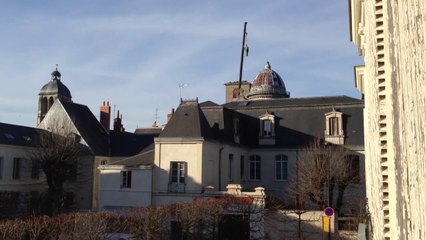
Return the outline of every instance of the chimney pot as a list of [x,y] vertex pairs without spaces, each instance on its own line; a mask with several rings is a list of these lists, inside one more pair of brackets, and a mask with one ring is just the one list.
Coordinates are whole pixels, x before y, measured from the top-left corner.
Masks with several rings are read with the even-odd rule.
[[103,105],[100,108],[100,122],[102,126],[103,126],[106,131],[109,131],[110,127],[111,112],[111,108],[109,105],[105,105],[105,101],[103,101]]

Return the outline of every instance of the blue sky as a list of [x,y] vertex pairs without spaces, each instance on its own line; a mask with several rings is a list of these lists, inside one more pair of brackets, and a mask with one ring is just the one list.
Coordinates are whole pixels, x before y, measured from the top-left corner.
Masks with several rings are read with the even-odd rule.
[[186,84],[181,93],[183,98],[190,99],[198,97],[200,102],[210,100],[220,104],[224,102],[225,94],[224,83],[238,79],[243,25],[247,21],[249,56],[245,59],[243,79],[252,81],[268,60],[274,70],[281,75],[292,97],[343,95],[359,98],[361,94],[354,87],[353,66],[363,63],[349,37],[348,8],[346,0],[286,0],[264,1],[255,0],[233,1],[184,1],[145,0],[113,1],[106,0],[42,1],[23,0],[18,1],[1,1],[0,6],[0,77],[2,93],[0,97],[0,122],[29,126],[36,126],[38,94],[42,86],[50,80],[50,74],[58,63],[64,84],[70,89],[74,102],[87,105],[97,117],[103,100],[108,102],[123,114],[123,120],[126,130],[132,131],[137,127],[150,126],[157,119],[160,124],[165,122],[167,112],[178,106],[180,97],[179,84]]

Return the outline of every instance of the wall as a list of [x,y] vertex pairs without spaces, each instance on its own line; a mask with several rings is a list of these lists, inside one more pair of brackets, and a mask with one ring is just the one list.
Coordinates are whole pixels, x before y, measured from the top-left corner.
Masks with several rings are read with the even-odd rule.
[[[40,191],[44,190],[47,186],[45,182],[45,178],[41,168],[39,172],[40,177],[37,179],[31,179],[31,164],[32,152],[35,150],[32,148],[19,146],[9,145],[0,145],[0,157],[3,158],[2,163],[2,177],[0,180],[0,191],[18,191],[22,192],[31,191]],[[12,179],[13,170],[14,158],[22,158],[21,173],[20,179]]]
[[424,134],[426,129],[426,116],[424,112],[426,108],[425,92],[426,88],[426,74],[423,70],[426,63],[425,41],[426,31],[426,2],[422,0],[410,0],[404,1],[388,0],[351,0],[351,6],[353,10],[351,15],[352,25],[352,39],[357,45],[364,56],[365,64],[364,74],[365,117],[366,161],[366,177],[368,205],[371,214],[373,239],[426,239],[426,208],[424,204],[426,187],[426,166],[423,161],[426,149]]
[[[109,208],[130,207],[143,207],[151,205],[152,170],[150,166],[133,167],[127,168],[123,166],[111,165],[100,166],[100,189],[99,187],[100,194],[99,209]],[[121,185],[122,178],[121,171],[131,171],[132,173],[131,188],[122,188]]]
[[[173,203],[175,198],[187,194],[199,194],[203,191],[202,174],[202,161],[203,139],[184,139],[180,138],[160,139],[159,138],[155,140],[155,165],[153,171],[153,201],[152,199],[153,205]],[[184,193],[169,193],[170,172],[171,162],[175,161],[186,163],[185,184],[185,189]],[[171,202],[164,200],[165,199],[171,199]],[[169,197],[175,195],[177,197]]]
[[[32,169],[32,160],[31,162],[32,155],[35,150],[34,148],[12,145],[4,145],[0,144],[0,158],[2,158],[1,168],[0,189],[0,218],[24,217],[32,213],[31,211],[37,208],[39,203],[38,198],[47,187],[43,171],[39,169],[39,179],[32,179],[31,175]],[[14,158],[21,158],[20,179],[13,179],[13,172]]]

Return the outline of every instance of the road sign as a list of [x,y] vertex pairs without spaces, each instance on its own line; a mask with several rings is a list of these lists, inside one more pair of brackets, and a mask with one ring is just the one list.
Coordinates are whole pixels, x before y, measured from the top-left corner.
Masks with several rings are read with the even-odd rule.
[[334,214],[334,209],[330,207],[326,207],[328,208],[324,209],[324,214],[329,217],[332,217]]
[[330,232],[330,217],[326,216],[323,216],[323,232],[328,233]]

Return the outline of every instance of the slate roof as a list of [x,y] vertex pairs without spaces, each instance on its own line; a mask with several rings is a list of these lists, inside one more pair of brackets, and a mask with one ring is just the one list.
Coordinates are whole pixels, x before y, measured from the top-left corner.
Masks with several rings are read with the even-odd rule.
[[346,96],[321,96],[319,97],[291,98],[279,99],[265,99],[251,100],[235,101],[223,104],[224,107],[231,109],[261,108],[284,107],[302,107],[325,106],[347,104],[354,104],[356,105],[364,102],[362,100]]
[[119,132],[111,131],[107,132],[100,123],[87,106],[79,104],[59,100],[68,115],[83,138],[91,148],[95,155],[108,156],[131,156],[138,153],[152,143],[155,137],[156,137],[160,134],[157,132],[141,134],[137,134],[126,132]]
[[53,71],[51,75],[52,77],[51,81],[50,81],[41,88],[39,95],[44,95],[57,94],[60,96],[64,96],[67,98],[72,99],[71,94],[69,90],[61,81],[61,76],[60,72],[56,69],[57,70]]
[[146,165],[150,165],[154,163],[154,156],[155,158],[154,151],[155,147],[154,143],[152,143],[144,149],[139,153],[133,156],[114,162],[113,162],[108,165],[116,165],[133,166]]
[[154,138],[158,136],[158,133],[150,134],[137,134],[126,132],[118,132],[110,131],[110,156],[131,156],[137,154],[154,142]]
[[[202,108],[204,114],[207,118],[210,126],[215,134],[215,138],[221,141],[235,144],[234,141],[234,128],[233,119],[239,119],[240,131],[240,144],[248,147],[257,148],[270,148],[274,147],[279,148],[295,148],[306,145],[316,137],[324,138],[324,132],[326,127],[325,114],[332,111],[334,109],[343,113],[343,121],[345,136],[345,144],[360,146],[364,145],[363,128],[363,101],[358,99],[345,96],[332,96],[328,97],[294,98],[270,99],[251,101],[238,101],[226,103],[221,106],[207,106]],[[259,117],[267,112],[276,116],[276,145],[262,146],[258,144],[260,128],[260,122]]]
[[35,147],[39,146],[40,140],[40,135],[44,130],[39,129],[30,127],[16,125],[4,123],[0,123],[0,144],[20,146]]
[[87,106],[75,103],[63,101],[59,101],[64,108],[68,115],[83,138],[91,148],[95,155],[108,156],[109,154],[109,141],[108,134],[106,131]]
[[159,136],[160,137],[171,137],[194,138],[201,138],[210,139],[214,136],[209,124],[206,118],[197,101],[183,101],[179,106],[166,126]]

